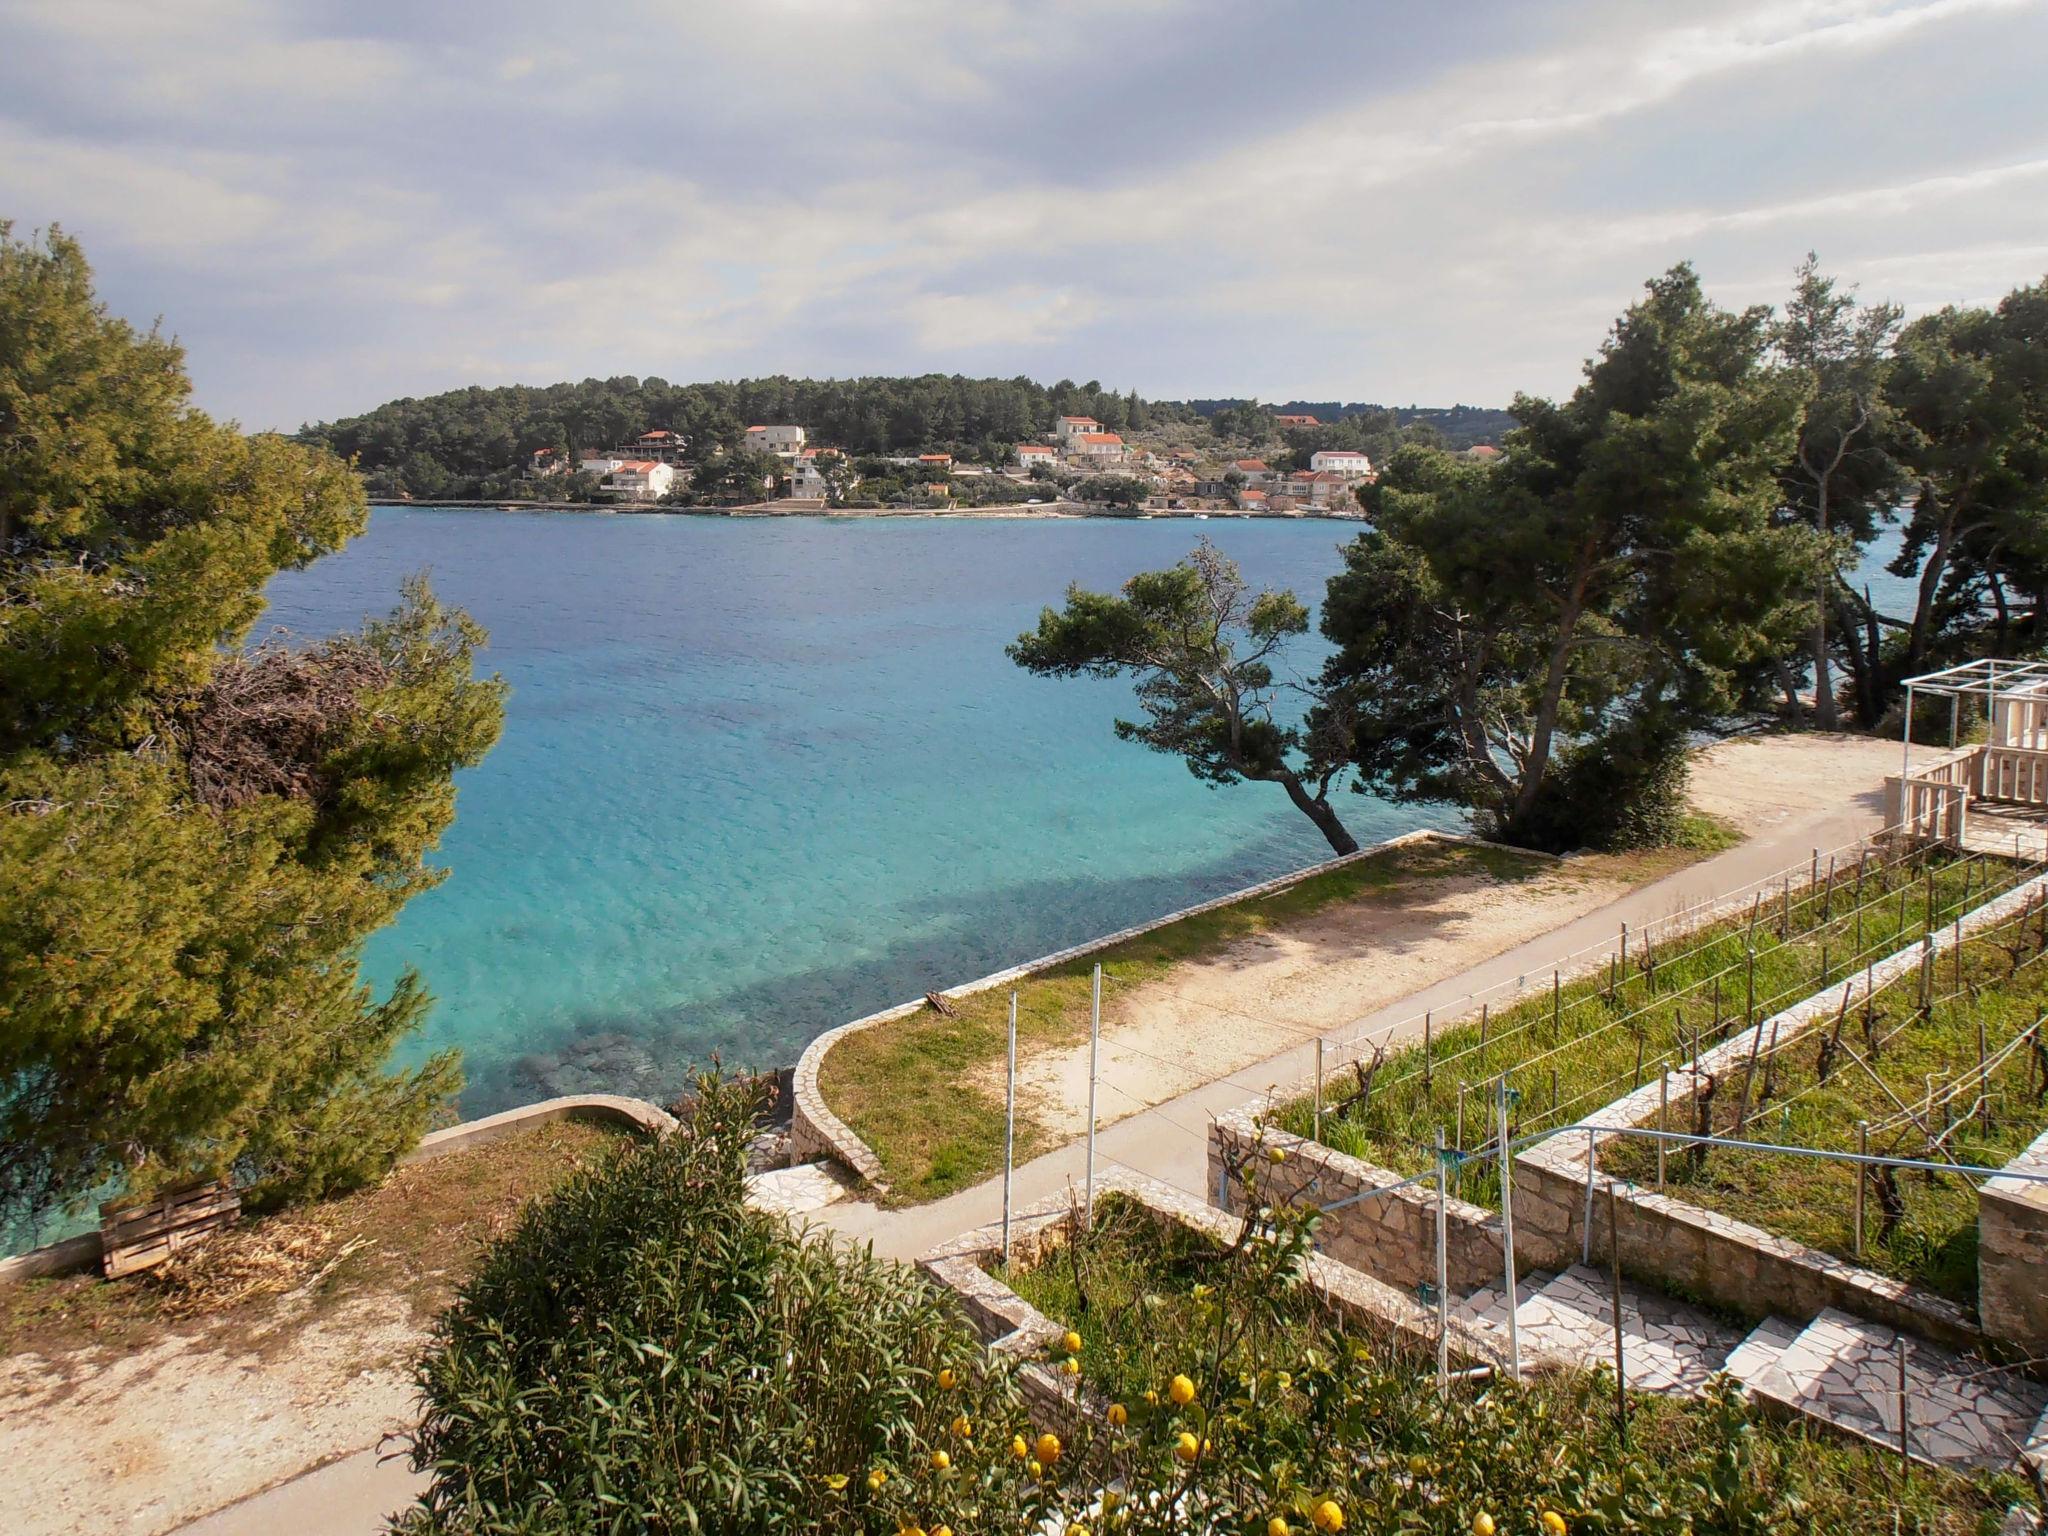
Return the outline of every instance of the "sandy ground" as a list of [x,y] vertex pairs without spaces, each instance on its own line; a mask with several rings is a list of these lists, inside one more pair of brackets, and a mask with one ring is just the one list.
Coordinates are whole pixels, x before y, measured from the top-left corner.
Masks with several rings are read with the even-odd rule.
[[[1331,1033],[1422,987],[1557,928],[1614,900],[1633,883],[1600,860],[1567,862],[1551,873],[1513,885],[1466,877],[1423,884],[1406,901],[1361,903],[1330,909],[1286,931],[1242,940],[1211,958],[1178,967],[1170,977],[1105,996],[1097,1097],[1099,1124],[1109,1124],[1209,1081],[1231,1079],[1251,1095],[1281,1085],[1232,1076],[1314,1035]],[[1871,738],[1780,735],[1732,739],[1703,751],[1695,761],[1692,794],[1695,806],[1750,834],[1878,793],[1883,774],[1897,771],[1898,746]],[[1090,1050],[1084,1043],[1020,1061],[1019,1104],[1062,1141],[1086,1130]]]
[[1868,737],[1791,734],[1734,738],[1714,745],[1695,757],[1691,790],[1694,806],[1752,834],[1788,820],[1860,802],[1876,810],[1884,776],[1899,773],[1902,748],[1898,742]]
[[225,1349],[198,1329],[169,1331],[143,1347],[116,1353],[92,1348],[54,1361],[30,1352],[0,1359],[1,1526],[12,1536],[56,1536],[85,1531],[153,1536],[322,1462],[353,1452],[412,1421],[409,1361],[425,1335],[404,1301],[371,1299],[354,1303],[264,1349]]

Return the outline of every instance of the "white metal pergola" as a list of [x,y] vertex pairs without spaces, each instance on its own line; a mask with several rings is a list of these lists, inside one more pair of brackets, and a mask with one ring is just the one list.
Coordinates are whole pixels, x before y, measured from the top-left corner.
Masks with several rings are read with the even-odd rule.
[[[2048,705],[2048,662],[1987,658],[1904,679],[1906,702],[1902,732],[1902,778],[1909,778],[1915,700],[1920,692],[1949,698],[1951,702],[1951,749],[1956,745],[1960,700],[1965,697],[1983,698],[1993,743],[2028,746],[2028,742],[2010,740],[2012,711],[1998,706],[2020,698],[2038,706]],[[2032,717],[2042,713],[2041,709],[2027,710],[2026,735],[2036,734],[2043,724]]]

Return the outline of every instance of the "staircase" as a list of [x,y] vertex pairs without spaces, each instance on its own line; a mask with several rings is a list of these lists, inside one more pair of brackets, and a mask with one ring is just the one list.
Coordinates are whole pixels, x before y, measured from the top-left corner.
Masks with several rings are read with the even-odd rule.
[[[1830,1308],[1805,1326],[1773,1316],[1746,1334],[1683,1302],[1625,1281],[1622,1288],[1623,1361],[1629,1387],[1697,1397],[1717,1372],[1735,1377],[1756,1403],[1893,1451],[1899,1446],[1897,1331]],[[1908,1453],[1923,1463],[1959,1469],[2004,1466],[2024,1457],[2048,1466],[2048,1387],[1906,1335]],[[1614,1343],[1611,1280],[1594,1269],[1576,1265],[1556,1274],[1537,1272],[1518,1280],[1515,1319],[1524,1364],[1553,1364],[1585,1369],[1612,1364]],[[1506,1350],[1507,1308],[1503,1287],[1476,1290],[1455,1307],[1456,1315]]]

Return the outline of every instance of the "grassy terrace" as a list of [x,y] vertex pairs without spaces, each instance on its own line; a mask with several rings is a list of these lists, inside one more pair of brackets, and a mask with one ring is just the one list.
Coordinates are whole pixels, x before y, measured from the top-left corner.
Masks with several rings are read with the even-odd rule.
[[[892,1023],[855,1033],[831,1049],[821,1069],[821,1088],[828,1103],[879,1155],[899,1200],[934,1199],[1000,1171],[1003,1135],[1002,1060],[1005,1052],[1009,988],[953,998],[954,1018],[926,1010]],[[1085,1041],[1089,1025],[1092,966],[1101,962],[1107,983],[1129,987],[1162,977],[1179,964],[1216,953],[1237,940],[1269,932],[1338,904],[1389,900],[1419,882],[1474,876],[1517,882],[1554,867],[1551,862],[1499,847],[1430,841],[1387,850],[1308,879],[1270,896],[1200,913],[1073,961],[1031,975],[1019,982],[1019,1055]],[[1017,1161],[1049,1149],[1050,1137],[1019,1107]]]
[[[1993,1167],[2002,1166],[2048,1127],[2048,1050],[2037,1027],[2048,1009],[2048,965],[2043,965],[2043,912],[2023,914],[1936,964],[1934,1000],[1922,1011],[1917,975],[1880,991],[1873,1007],[1854,1007],[1831,1025],[1765,1055],[1756,1067],[1754,1103],[1741,1138],[1855,1152],[1858,1121],[1868,1121],[1872,1154]],[[1977,1301],[1977,1181],[1968,1176],[1886,1170],[1866,1177],[1865,1243],[1860,1257],[1854,1252],[1852,1215],[1858,1174],[1854,1166],[1759,1152],[1699,1149],[1700,1157],[1667,1153],[1666,1189],[1681,1198],[1932,1289],[1970,1307]],[[1601,1166],[1644,1185],[1655,1184],[1655,1144],[1636,1138],[1608,1144]],[[1738,1084],[1723,1083],[1711,1101],[1711,1128],[1718,1135],[1737,1135]],[[1692,1127],[1693,1105],[1672,1108],[1672,1129]]]
[[[1367,1072],[1371,1091],[1361,1094],[1356,1075],[1332,1075],[1326,1084],[1320,1140],[1334,1148],[1406,1174],[1429,1168],[1436,1127],[1469,1154],[1485,1146],[1493,1134],[1493,1084],[1505,1074],[1511,1102],[1511,1135],[1567,1124],[1748,1026],[1904,946],[2034,873],[2008,859],[1927,850],[1886,855],[1873,849],[1862,860],[1836,861],[1832,875],[1760,894],[1748,910],[1660,943],[1631,947],[1628,961],[1438,1033],[1428,1044],[1404,1045]],[[1497,1204],[1497,1176],[1481,1162],[1462,1169],[1460,1194],[1481,1204]],[[1315,1133],[1312,1099],[1288,1104],[1275,1118],[1283,1128],[1306,1137]]]
[[1477,1510],[1491,1511],[1502,1533],[1536,1530],[1541,1507],[1571,1510],[1571,1530],[1692,1529],[1677,1522],[1635,1524],[1655,1504],[1691,1515],[1700,1530],[1890,1531],[1896,1509],[1905,1530],[1949,1536],[1993,1530],[2006,1507],[2026,1497],[2024,1484],[2010,1472],[1965,1477],[1915,1466],[1902,1482],[1895,1457],[1751,1417],[1737,1396],[1724,1405],[1631,1393],[1628,1443],[1613,1433],[1611,1377],[1549,1374],[1520,1387],[1461,1388],[1440,1403],[1431,1360],[1410,1359],[1384,1341],[1346,1335],[1305,1286],[1245,1306],[1238,1265],[1181,1228],[1165,1229],[1121,1195],[1099,1200],[1094,1234],[999,1275],[1033,1306],[1081,1335],[1082,1388],[1129,1408],[1133,1433],[1149,1433],[1152,1416],[1172,1410],[1145,1401],[1179,1371],[1193,1372],[1215,1414],[1204,1423],[1193,1409],[1162,1426],[1167,1433],[1188,1423],[1221,1440],[1254,1414],[1297,1426],[1300,1464],[1283,1470],[1308,1479],[1324,1451],[1353,1469],[1342,1497],[1356,1530],[1464,1533]]

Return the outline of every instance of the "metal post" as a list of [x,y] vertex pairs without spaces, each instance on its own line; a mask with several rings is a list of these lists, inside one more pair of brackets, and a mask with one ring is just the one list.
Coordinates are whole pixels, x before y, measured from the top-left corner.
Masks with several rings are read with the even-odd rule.
[[[1852,1256],[1860,1259],[1863,1251],[1865,1194],[1867,1163],[1858,1162],[1852,1216]],[[1857,1124],[1858,1157],[1867,1157],[1869,1121],[1860,1119]]]
[[1323,1098],[1325,1063],[1325,1039],[1319,1035],[1315,1041],[1315,1083],[1313,1117],[1313,1139],[1319,1143],[1321,1139],[1321,1122],[1323,1111]]
[[1896,1404],[1898,1419],[1899,1446],[1902,1484],[1910,1468],[1907,1368],[1907,1341],[1902,1333],[1895,1337],[1897,1364],[1897,1393]]
[[1008,1043],[1004,1158],[1002,1239],[1003,1261],[1006,1269],[1010,1261],[1014,1142],[1014,1123],[1018,995],[1014,989],[1011,993],[1008,1020]]
[[1624,1447],[1627,1440],[1627,1406],[1625,1394],[1625,1374],[1622,1277],[1618,1220],[1618,1197],[1614,1186],[1610,1184],[1608,1194],[1608,1210],[1610,1225],[1611,1282],[1613,1315],[1613,1339],[1615,1374],[1615,1404],[1618,1433]]
[[1593,1128],[1587,1127],[1586,1174],[1582,1244],[1582,1263],[1590,1264],[1592,1251],[1593,1211],[1596,1159],[1595,1146],[1596,1136]]
[[1438,1381],[1440,1398],[1448,1397],[1449,1355],[1448,1323],[1449,1315],[1447,1273],[1447,1160],[1443,1127],[1439,1125],[1435,1132],[1436,1158],[1436,1282],[1438,1313]]
[[[1660,1132],[1668,1132],[1668,1103],[1670,1074],[1668,1070],[1660,1080],[1660,1101],[1658,1127]],[[1666,1180],[1666,1142],[1660,1137],[1656,1146],[1657,1188],[1660,1193],[1664,1192]]]
[[1952,751],[1957,745],[1958,741],[1960,693],[1951,693],[1951,716],[1949,745]]
[[1426,1011],[1425,1016],[1424,1043],[1424,1082],[1425,1096],[1429,1093],[1431,1088],[1433,1011]]
[[1553,974],[1552,1043],[1557,1044],[1561,1027],[1561,972],[1555,968]]
[[1097,1102],[1098,1053],[1101,1015],[1102,967],[1098,962],[1094,967],[1092,982],[1089,1096],[1085,1203],[1087,1228],[1092,1234],[1093,1196]]
[[1511,1374],[1518,1384],[1522,1379],[1517,1313],[1518,1301],[1516,1263],[1514,1247],[1511,1175],[1511,1155],[1509,1147],[1506,1074],[1501,1074],[1497,1086],[1497,1113],[1499,1136],[1500,1185],[1503,1224],[1504,1270],[1508,1324]]
[[1456,1106],[1456,1144],[1462,1155],[1465,1147],[1465,1133],[1464,1126],[1466,1098],[1470,1084],[1459,1083]]
[[1906,798],[1904,781],[1910,777],[1910,759],[1911,731],[1915,702],[1915,689],[1910,683],[1907,688],[1906,703],[1902,733],[1902,779],[1901,810],[1903,819]]

